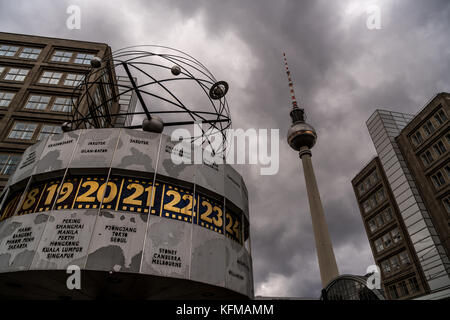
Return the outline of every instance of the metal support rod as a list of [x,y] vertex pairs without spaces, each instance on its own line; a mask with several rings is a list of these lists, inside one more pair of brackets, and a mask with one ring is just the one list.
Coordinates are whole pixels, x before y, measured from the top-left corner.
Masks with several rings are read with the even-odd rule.
[[143,108],[148,120],[149,120],[152,118],[150,113],[144,101],[140,92],[137,87],[135,82],[128,67],[126,63],[122,62],[122,64],[125,70],[134,89],[141,104],[142,108]]

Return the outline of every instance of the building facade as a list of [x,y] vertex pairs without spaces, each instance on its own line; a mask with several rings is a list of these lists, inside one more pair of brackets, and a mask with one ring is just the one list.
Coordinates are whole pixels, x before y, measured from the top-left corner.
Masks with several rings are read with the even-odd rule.
[[448,119],[450,115],[450,93],[441,93],[434,98],[401,132],[396,139],[408,167],[417,182],[417,186],[436,228],[438,236],[446,252],[447,256],[450,256],[450,152],[450,123]]
[[[43,139],[52,134],[61,132],[61,124],[69,119],[73,103],[76,99],[76,93],[75,89],[89,71],[91,67],[90,62],[95,55],[101,58],[111,55],[111,48],[106,44],[8,33],[0,33],[0,192],[4,188],[9,177],[16,167],[24,150],[29,146]],[[113,85],[110,90],[115,90]],[[82,105],[79,111],[83,111]]]
[[[445,177],[437,172],[445,173],[445,166],[448,161],[448,153],[446,156],[446,142],[442,141],[448,133],[447,112],[442,103],[446,103],[447,93],[438,94],[417,116],[383,110],[376,110],[366,123],[379,158],[378,163],[379,170],[386,176],[387,186],[392,192],[394,208],[398,210],[398,226],[404,225],[402,236],[410,242],[409,251],[411,263],[415,264],[414,272],[418,287],[417,295],[424,291],[425,293],[436,292],[450,286],[450,278],[449,257],[445,247],[448,242],[448,217],[444,217],[439,212],[444,213],[445,205],[446,189],[448,194]],[[375,259],[382,269],[388,296],[392,299],[411,297],[410,289],[414,286],[414,281],[406,294],[403,284],[399,283],[401,293],[398,294],[399,286],[395,283],[405,276],[400,272],[393,277],[385,277],[385,272],[398,264],[395,259],[388,264],[378,254],[377,248],[385,245],[383,237],[381,242],[378,237],[372,238],[370,229],[375,227],[370,218],[364,220]],[[368,214],[369,209],[377,198],[369,195],[367,200],[362,199],[359,194],[365,171],[370,169],[370,164],[353,179],[353,183],[363,218]],[[431,148],[436,152],[440,152],[440,159],[428,171],[424,171],[425,167],[418,164],[417,157],[422,161],[429,160],[427,151]],[[417,145],[414,151],[418,153],[411,155],[408,144],[410,140],[413,144],[418,138],[417,132],[429,135],[431,139],[422,146]],[[435,186],[434,191],[427,190],[428,194],[422,191],[430,187],[433,182]],[[440,211],[436,211],[436,206],[441,206]],[[397,258],[401,263],[401,256]]]
[[409,238],[393,194],[379,158],[377,157],[370,161],[352,181],[353,186],[360,210],[375,262],[381,270],[383,288],[387,299],[410,299],[427,293],[429,290],[422,271],[419,266],[416,254]]

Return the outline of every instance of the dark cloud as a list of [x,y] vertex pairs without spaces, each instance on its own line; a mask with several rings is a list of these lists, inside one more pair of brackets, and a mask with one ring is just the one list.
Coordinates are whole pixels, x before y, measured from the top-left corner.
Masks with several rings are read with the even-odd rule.
[[[115,49],[132,44],[163,42],[193,54],[215,74],[230,82],[229,100],[235,128],[280,128],[280,172],[274,176],[259,176],[259,167],[237,167],[245,175],[250,195],[252,246],[255,285],[258,294],[315,297],[320,295],[320,281],[302,169],[298,157],[286,144],[285,137],[289,124],[289,93],[282,61],[282,52],[286,51],[293,76],[297,95],[319,137],[313,152],[313,160],[340,272],[362,274],[373,261],[350,181],[375,152],[364,123],[377,107],[415,114],[438,91],[448,91],[450,76],[448,31],[450,26],[450,3],[446,1],[425,1],[401,0],[393,2],[383,0],[361,1],[332,1],[319,0],[297,1],[195,1],[169,0],[164,2],[148,1],[39,1],[0,1],[0,28],[4,31],[81,39],[108,43]],[[83,17],[81,30],[66,30],[65,25],[65,10],[69,4],[80,4]],[[365,6],[370,3],[380,4],[382,30],[367,30]]]

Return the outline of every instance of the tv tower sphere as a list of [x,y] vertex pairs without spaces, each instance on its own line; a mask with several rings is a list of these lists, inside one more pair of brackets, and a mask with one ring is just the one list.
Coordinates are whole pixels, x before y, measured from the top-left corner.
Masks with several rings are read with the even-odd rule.
[[315,144],[317,139],[317,135],[315,129],[310,125],[304,121],[304,113],[302,109],[296,108],[291,111],[291,117],[293,122],[288,131],[287,135],[287,139],[288,143],[294,150],[299,151],[302,147],[306,147],[310,150]]

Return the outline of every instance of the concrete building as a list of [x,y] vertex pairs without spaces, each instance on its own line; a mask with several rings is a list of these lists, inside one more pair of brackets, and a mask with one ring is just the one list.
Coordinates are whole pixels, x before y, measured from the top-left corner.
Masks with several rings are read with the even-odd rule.
[[422,270],[418,266],[418,259],[410,240],[388,181],[379,158],[375,156],[360,172],[352,181],[353,186],[362,216],[369,241],[376,264],[380,267],[384,292],[388,299],[410,299],[424,294],[429,291]]
[[[448,161],[448,117],[449,93],[440,93],[428,103],[418,115],[413,115],[381,110],[376,110],[366,123],[377,152],[378,157],[362,170],[352,181],[374,255],[375,260],[381,266],[384,283],[389,299],[409,298],[425,293],[435,293],[450,287],[450,268],[448,250],[448,214],[446,206],[449,190]],[[381,223],[385,217],[384,209],[386,205],[381,194],[376,194],[380,188],[387,191],[385,195],[391,202],[390,206],[395,218],[386,223]],[[416,266],[402,268],[402,257],[400,248],[404,248],[404,257],[408,254],[410,261]],[[381,176],[381,182],[373,181],[371,186],[370,172],[374,167]],[[393,244],[395,237],[407,238],[406,243]],[[394,223],[399,232],[392,235]],[[391,273],[394,266],[397,271]],[[389,249],[384,248],[389,242]]]
[[[0,193],[4,187],[10,175],[20,160],[21,155],[27,147],[43,139],[52,134],[61,132],[61,124],[68,120],[71,114],[72,98],[77,99],[76,86],[82,81],[91,68],[90,61],[95,56],[102,58],[111,54],[111,48],[106,44],[35,36],[6,33],[0,33]],[[116,90],[113,85],[110,90]],[[82,110],[88,106],[81,106]]]
[[450,115],[450,93],[441,93],[434,98],[410,123],[404,128],[396,139],[399,147],[404,157],[409,170],[417,182],[417,187],[428,210],[437,232],[439,238],[446,252],[447,256],[450,256],[450,155],[450,123],[448,119]]

